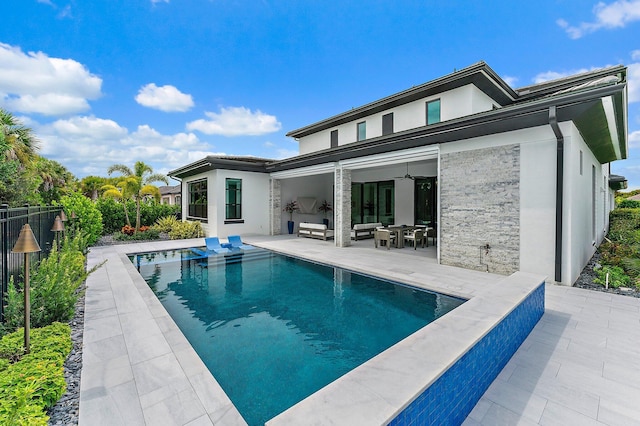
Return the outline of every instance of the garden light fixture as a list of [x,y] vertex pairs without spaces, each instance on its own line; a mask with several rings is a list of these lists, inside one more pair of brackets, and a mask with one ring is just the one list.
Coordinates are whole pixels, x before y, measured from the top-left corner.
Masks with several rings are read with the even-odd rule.
[[24,253],[24,341],[25,353],[29,353],[30,349],[30,338],[29,334],[30,324],[30,306],[29,283],[29,254],[32,253],[42,251],[35,237],[29,224],[27,223],[22,228],[18,238],[12,250],[12,253]]

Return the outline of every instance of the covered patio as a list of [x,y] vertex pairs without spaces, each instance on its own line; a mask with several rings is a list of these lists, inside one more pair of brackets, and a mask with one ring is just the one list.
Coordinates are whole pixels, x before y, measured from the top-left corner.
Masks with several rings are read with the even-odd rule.
[[[289,215],[282,212],[281,207],[292,201],[304,200],[299,211],[292,216],[296,226],[304,222],[320,223],[326,216],[309,205],[319,205],[326,200],[330,202],[333,209],[326,217],[329,221],[329,228],[335,230],[335,245],[342,247],[352,245],[351,232],[355,224],[380,223],[385,226],[394,225],[426,225],[437,231],[438,213],[438,149],[434,147],[422,147],[305,167],[271,173],[271,188],[272,236],[286,233]],[[431,239],[433,245],[437,240],[437,232]]]

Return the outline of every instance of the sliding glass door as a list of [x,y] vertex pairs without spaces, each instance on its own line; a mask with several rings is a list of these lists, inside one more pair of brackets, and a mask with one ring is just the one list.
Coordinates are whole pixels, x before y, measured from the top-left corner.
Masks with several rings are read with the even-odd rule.
[[424,224],[436,228],[437,224],[437,177],[429,177],[427,178],[415,178],[415,224]]
[[394,223],[394,205],[395,189],[393,181],[383,181],[379,182],[352,183],[352,207],[351,214],[352,224],[367,223],[374,223],[379,222],[385,225],[389,225]]

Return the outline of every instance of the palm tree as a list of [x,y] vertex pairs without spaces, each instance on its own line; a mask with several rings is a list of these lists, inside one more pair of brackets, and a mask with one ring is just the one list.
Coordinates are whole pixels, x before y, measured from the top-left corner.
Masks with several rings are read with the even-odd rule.
[[28,165],[35,156],[40,144],[36,137],[32,134],[32,130],[26,127],[10,113],[0,107],[0,131],[3,135],[5,143],[8,145],[8,151],[6,154],[7,160],[17,160],[23,168]]
[[126,178],[115,185],[109,184],[105,185],[100,188],[103,192],[103,197],[108,198],[113,198],[122,200],[122,203],[125,215],[126,223],[130,228],[131,224],[128,212],[126,200],[130,197],[131,187],[136,183],[136,179],[132,178]]
[[123,197],[130,195],[134,200],[136,204],[136,233],[140,226],[140,206],[143,199],[148,196],[153,196],[158,202],[160,199],[160,192],[158,188],[150,183],[155,182],[162,182],[168,185],[168,180],[166,176],[161,174],[154,174],[152,168],[148,165],[141,161],[137,161],[134,166],[134,170],[123,164],[117,164],[113,165],[108,168],[108,174],[110,175],[115,172],[120,172],[124,175],[123,185],[119,185],[123,190]]
[[101,177],[95,176],[87,176],[82,179],[80,184],[83,194],[94,201],[98,199],[99,192],[104,185],[105,187],[105,179]]

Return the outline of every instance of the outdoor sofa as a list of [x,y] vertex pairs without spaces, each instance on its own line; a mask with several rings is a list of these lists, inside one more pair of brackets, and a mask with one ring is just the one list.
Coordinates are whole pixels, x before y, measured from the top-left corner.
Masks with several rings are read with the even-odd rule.
[[355,224],[352,229],[351,234],[351,239],[358,240],[369,238],[374,238],[374,232],[377,227],[382,227],[382,223],[364,223],[362,224]]
[[321,239],[326,240],[334,237],[334,231],[327,229],[327,225],[323,224],[313,223],[300,223],[298,230],[297,236],[299,237],[303,236],[304,237]]

